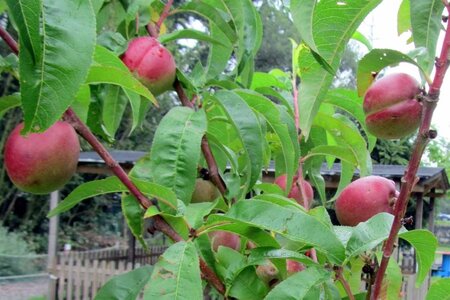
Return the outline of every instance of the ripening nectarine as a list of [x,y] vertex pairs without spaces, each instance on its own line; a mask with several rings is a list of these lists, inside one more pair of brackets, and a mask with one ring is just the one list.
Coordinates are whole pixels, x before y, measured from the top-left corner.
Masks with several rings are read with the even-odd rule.
[[32,133],[25,136],[19,135],[23,127],[23,123],[19,124],[11,133],[8,138],[5,146],[4,155],[6,170],[12,182],[20,189],[24,191],[36,194],[47,194],[60,188],[67,183],[76,171],[79,155],[80,147],[78,138],[76,133],[72,126],[64,122],[59,121],[42,133]]
[[[292,186],[290,191],[288,195],[288,198],[292,198],[296,200],[299,204],[305,207],[303,199],[302,194],[300,190],[297,185],[296,181],[298,181],[298,177],[295,176],[293,180]],[[301,179],[300,183],[305,194],[308,205],[310,206],[314,198],[314,193],[312,188],[310,184],[305,180]],[[277,177],[274,182],[276,184],[284,190],[286,189],[287,176],[288,175],[284,174]]]
[[256,269],[256,273],[259,278],[268,285],[272,286],[279,282],[280,280],[280,275],[278,270],[273,263],[269,260],[267,260],[265,264],[261,265],[259,265]]
[[420,92],[420,85],[412,76],[402,73],[386,75],[386,76],[374,82],[367,91],[364,98],[363,108],[366,115],[366,124],[369,132],[377,137],[387,139],[398,139],[413,133],[419,126],[421,118],[422,105],[415,98]]
[[302,271],[306,269],[305,265],[297,261],[288,259],[286,261],[286,266],[288,275],[291,275],[297,272],[298,272]]
[[126,51],[121,57],[123,62],[136,77],[156,96],[166,91],[171,89],[175,79],[176,73],[176,65],[172,54],[164,47],[160,44],[158,40],[152,37],[139,37],[134,39],[130,42]]
[[354,226],[369,219],[378,213],[385,212],[393,214],[394,210],[394,206],[398,195],[394,181],[378,176],[368,176],[355,180],[342,190],[335,203],[336,214],[339,221],[342,225]]
[[216,231],[209,233],[209,235],[211,242],[212,249],[217,252],[217,251],[220,245],[221,246],[228,247],[237,251],[239,251],[241,245],[240,240],[240,236],[236,234],[230,232],[224,231]]
[[210,180],[205,180],[201,178],[197,178],[195,184],[195,188],[191,198],[191,203],[210,202],[216,199],[220,194],[219,190],[216,187]]

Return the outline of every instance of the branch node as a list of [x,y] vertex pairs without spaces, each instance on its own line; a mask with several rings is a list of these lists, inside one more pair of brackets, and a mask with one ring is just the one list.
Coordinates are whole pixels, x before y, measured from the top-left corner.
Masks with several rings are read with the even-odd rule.
[[189,237],[193,239],[198,237],[196,229],[192,228],[190,228],[189,233]]
[[431,129],[427,132],[429,133],[427,134],[429,139],[435,139],[437,136],[438,135],[437,130]]
[[402,226],[407,225],[412,225],[413,223],[413,217],[411,216],[404,218],[401,219]]

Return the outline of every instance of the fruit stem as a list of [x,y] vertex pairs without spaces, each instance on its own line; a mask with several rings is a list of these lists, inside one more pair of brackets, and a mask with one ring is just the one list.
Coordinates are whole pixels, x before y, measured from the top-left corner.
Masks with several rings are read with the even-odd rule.
[[156,23],[156,26],[159,33],[160,28],[164,21],[169,15],[169,12],[171,7],[173,3],[173,0],[168,0],[168,1],[165,5],[163,11],[158,20]]
[[[92,133],[88,127],[83,123],[70,107],[64,114],[65,118],[83,138],[90,143],[93,148],[104,160],[107,165],[129,190],[146,210],[152,204],[151,201],[143,195],[141,191],[131,182],[126,173],[118,163],[113,158],[107,150]],[[226,291],[223,284],[213,270],[208,266],[204,260],[200,257],[199,259],[200,269],[202,273],[202,277],[206,280],[220,293],[224,295]],[[160,216],[153,216],[154,227],[176,242],[185,240]],[[12,37],[4,28],[0,26],[0,36],[15,54],[19,55],[19,49],[16,41]]]
[[[395,206],[394,219],[389,236],[383,248],[383,256],[378,270],[376,276],[371,299],[375,300],[379,299],[383,280],[390,257],[392,254],[398,233],[402,226],[402,220],[403,220],[410,195],[416,181],[416,174],[419,167],[422,156],[426,146],[430,139],[435,137],[435,134],[430,131],[431,119],[438,100],[440,91],[449,63],[450,31],[450,27],[447,23],[446,31],[440,55],[436,63],[436,70],[434,78],[429,90],[428,95],[424,97],[423,105],[422,120],[415,142],[412,154],[407,167],[405,174],[402,179],[402,183],[400,193]],[[450,15],[450,7],[448,3],[444,5]]]

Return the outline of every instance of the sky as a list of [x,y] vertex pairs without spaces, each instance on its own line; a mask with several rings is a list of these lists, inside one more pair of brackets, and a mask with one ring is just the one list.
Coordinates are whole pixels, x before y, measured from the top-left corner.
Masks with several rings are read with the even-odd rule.
[[[399,37],[397,33],[397,12],[402,0],[390,0],[388,1],[383,1],[366,19],[358,30],[371,40],[374,48],[388,48],[400,51],[405,53],[414,48],[413,45],[407,45],[406,41],[409,35],[404,34]],[[441,90],[441,94],[439,102],[433,116],[432,124],[438,130],[438,135],[450,140],[450,69],[446,76]],[[415,67],[407,64],[402,65],[390,69],[387,73],[394,72],[406,72],[420,80],[419,73]],[[440,51],[440,46],[442,43],[443,31],[437,44],[437,50]]]

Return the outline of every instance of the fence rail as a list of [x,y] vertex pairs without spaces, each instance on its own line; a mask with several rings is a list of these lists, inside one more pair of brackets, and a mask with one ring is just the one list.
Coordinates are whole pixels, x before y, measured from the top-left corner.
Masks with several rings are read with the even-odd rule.
[[155,264],[159,257],[165,250],[167,246],[152,246],[147,252],[143,249],[137,249],[134,253],[134,266],[126,249],[110,249],[105,251],[87,252],[81,252],[73,251],[58,254],[54,266],[48,270],[54,279],[51,289],[55,294],[53,298],[50,295],[50,299],[63,299],[78,300],[93,299],[99,288],[104,284],[113,276],[130,271],[141,265],[148,264]]

